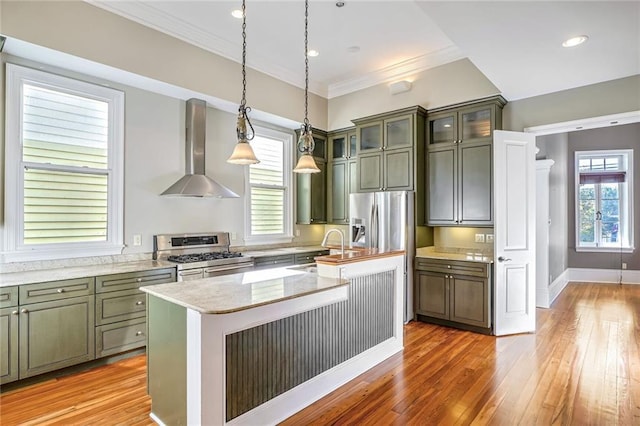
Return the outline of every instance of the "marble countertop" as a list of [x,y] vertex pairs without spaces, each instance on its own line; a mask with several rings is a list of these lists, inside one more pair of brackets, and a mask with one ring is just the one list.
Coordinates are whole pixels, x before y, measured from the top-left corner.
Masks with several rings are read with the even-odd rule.
[[290,247],[278,248],[259,250],[252,250],[240,251],[244,256],[259,257],[272,256],[294,254],[309,252],[328,250],[328,248],[318,245],[314,245],[312,246],[306,246]]
[[111,263],[82,266],[64,267],[47,269],[5,273],[0,274],[0,287],[28,284],[43,282],[63,280],[132,272],[175,267],[175,263],[163,261],[145,260],[147,261],[123,262]]
[[274,269],[257,271],[207,278],[185,282],[171,283],[142,287],[141,290],[168,301],[204,314],[222,314],[235,312],[299,297],[343,286],[348,284],[348,280],[332,278],[320,277],[316,274],[284,267]]
[[[316,258],[316,263],[321,264],[337,265],[341,264],[350,263],[380,258],[402,255],[406,254],[404,250],[391,250],[385,251],[376,249],[354,248],[345,248],[344,255],[340,254],[333,254],[322,256]],[[340,247],[336,249],[340,252]],[[334,250],[337,248],[330,247]]]
[[443,248],[431,246],[429,247],[424,247],[416,249],[416,258],[427,258],[449,260],[469,261],[483,263],[493,263],[493,255],[485,251],[476,251],[472,249],[454,248]]

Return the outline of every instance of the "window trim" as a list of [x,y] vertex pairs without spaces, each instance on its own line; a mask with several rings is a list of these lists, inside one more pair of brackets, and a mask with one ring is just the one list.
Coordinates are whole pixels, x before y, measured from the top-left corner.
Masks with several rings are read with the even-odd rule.
[[[575,248],[576,252],[597,252],[632,253],[635,251],[634,238],[634,202],[633,197],[634,193],[633,182],[633,149],[614,149],[610,150],[574,151],[574,181],[575,203],[574,207],[575,223]],[[628,216],[626,225],[629,237],[629,246],[609,246],[605,247],[583,246],[580,241],[580,214],[579,210],[580,202],[580,178],[579,161],[581,157],[592,156],[614,156],[622,155],[627,157],[626,181],[628,184],[628,189],[620,197],[628,206],[624,214]]]
[[[244,240],[246,245],[274,244],[285,243],[289,243],[293,241],[293,208],[294,190],[292,187],[293,178],[292,177],[292,157],[293,134],[284,129],[279,130],[254,124],[254,131],[256,136],[273,139],[282,140],[284,145],[283,154],[284,152],[283,165],[284,171],[283,175],[284,199],[284,233],[277,235],[251,235],[251,193],[250,172],[250,166],[245,168],[245,209],[246,215],[244,223]],[[256,185],[262,187],[265,185]]]
[[[6,92],[5,173],[6,182],[15,182],[10,185],[5,185],[5,215],[4,250],[0,259],[4,262],[47,260],[121,254],[124,246],[124,92],[114,89],[14,64],[6,63]],[[23,245],[24,227],[24,162],[22,158],[22,118],[23,114],[22,95],[23,82],[101,100],[109,103],[109,124],[107,181],[108,185],[107,241]]]

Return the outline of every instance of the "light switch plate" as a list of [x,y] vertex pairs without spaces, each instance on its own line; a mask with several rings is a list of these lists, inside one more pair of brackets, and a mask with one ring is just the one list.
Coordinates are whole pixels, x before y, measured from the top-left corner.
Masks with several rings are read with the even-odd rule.
[[484,243],[485,241],[485,235],[483,234],[475,234],[475,242],[478,243]]
[[485,238],[486,243],[493,243],[494,241],[494,235],[492,234],[487,234],[486,233]]
[[141,236],[140,234],[137,234],[133,235],[133,246],[141,246]]

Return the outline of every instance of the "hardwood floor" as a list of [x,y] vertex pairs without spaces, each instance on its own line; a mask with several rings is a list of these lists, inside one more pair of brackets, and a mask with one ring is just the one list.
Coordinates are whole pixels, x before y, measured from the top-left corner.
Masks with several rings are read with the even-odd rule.
[[[405,327],[405,350],[285,421],[282,425],[402,424],[489,424],[504,425],[523,424],[640,425],[640,285],[614,285],[577,283],[568,285],[552,308],[537,310],[538,333],[497,338],[448,328],[413,322]],[[154,424],[149,418],[150,400],[146,394],[145,357],[139,356],[118,363],[6,393],[0,395],[0,421],[2,425],[25,424],[114,424],[143,425]]]

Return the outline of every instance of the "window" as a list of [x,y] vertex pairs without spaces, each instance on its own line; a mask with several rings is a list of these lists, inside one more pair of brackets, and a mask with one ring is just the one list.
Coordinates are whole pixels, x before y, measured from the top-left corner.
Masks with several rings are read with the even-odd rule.
[[576,250],[581,251],[620,251],[631,252],[633,248],[633,198],[633,189],[632,150],[608,150],[606,151],[590,151],[576,152],[575,156],[576,184]]
[[291,241],[291,223],[292,211],[291,192],[289,186],[291,171],[291,152],[292,135],[279,131],[255,127],[255,138],[250,142],[260,163],[251,165],[247,169],[247,210],[249,214],[245,235],[246,240],[258,243],[267,243]]
[[6,220],[4,261],[49,259],[114,254],[118,254],[122,251],[123,181],[122,155],[123,149],[124,95],[119,91],[7,63],[7,112],[6,163],[7,179],[5,213]]

